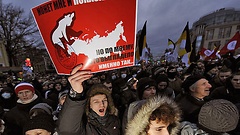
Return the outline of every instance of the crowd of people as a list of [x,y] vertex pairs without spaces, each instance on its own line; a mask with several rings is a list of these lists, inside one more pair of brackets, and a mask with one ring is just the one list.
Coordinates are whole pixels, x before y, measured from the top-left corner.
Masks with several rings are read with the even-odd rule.
[[119,69],[96,73],[89,71],[81,71],[81,65],[76,66],[68,76],[54,74],[40,75],[33,77],[27,77],[20,81],[14,81],[9,74],[6,78],[2,80],[2,87],[0,93],[0,115],[1,121],[0,134],[7,135],[33,135],[37,134],[46,135],[138,135],[223,135],[240,135],[240,129],[239,119],[240,103],[240,59],[236,59],[230,56],[222,59],[205,61],[201,60],[190,64],[187,68],[184,63],[180,63],[163,62],[159,64],[155,64],[144,62],[138,65]]

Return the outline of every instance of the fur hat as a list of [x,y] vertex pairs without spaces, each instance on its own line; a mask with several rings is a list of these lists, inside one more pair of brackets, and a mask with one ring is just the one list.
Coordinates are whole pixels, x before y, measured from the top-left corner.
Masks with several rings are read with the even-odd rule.
[[222,99],[215,99],[217,100],[212,100],[204,104],[201,109],[199,113],[198,120],[199,118],[199,124],[205,128],[211,131],[218,132],[223,133],[221,132],[226,132],[231,131],[235,129],[238,123],[239,117],[239,113],[237,108],[234,104],[229,101]]
[[108,108],[109,114],[114,114],[116,113],[116,109],[114,105],[113,100],[111,96],[110,92],[106,86],[102,84],[94,84],[87,92],[87,101],[86,110],[86,114],[89,115],[90,109],[90,98],[94,96],[99,94],[103,94],[106,95],[108,102]]
[[35,90],[32,84],[24,82],[22,83],[18,83],[20,84],[16,85],[15,89],[15,93],[18,94],[19,91],[26,90],[32,90],[30,91],[35,92]]
[[137,86],[137,91],[139,99],[142,99],[143,93],[146,89],[152,86],[155,86],[156,88],[156,84],[155,81],[148,77],[143,77],[145,78],[142,78],[138,81]]
[[186,78],[186,79],[182,84],[182,89],[183,87],[185,92],[190,92],[189,86],[190,87],[191,86],[199,80],[201,79],[205,79],[205,77],[201,75],[190,75],[190,76]]
[[54,132],[55,126],[52,116],[46,115],[41,114],[43,115],[38,115],[34,117],[28,121],[27,122],[23,127],[23,133],[25,134],[27,131],[35,129],[44,129],[52,133]]

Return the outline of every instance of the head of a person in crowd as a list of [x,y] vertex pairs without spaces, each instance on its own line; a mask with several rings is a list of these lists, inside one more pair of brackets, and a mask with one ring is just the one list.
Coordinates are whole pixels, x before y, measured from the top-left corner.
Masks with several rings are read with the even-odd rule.
[[198,75],[192,75],[188,77],[187,77],[185,81],[182,83],[182,87],[183,87],[185,92],[196,98],[201,99],[202,99],[210,94],[210,88],[212,87],[210,83],[209,85],[208,79],[207,81],[204,76]]
[[177,70],[178,77],[179,75],[180,77],[183,73],[183,68],[182,67],[178,67]]
[[205,65],[203,61],[202,60],[198,60],[196,64],[197,64],[197,68],[201,70],[205,71]]
[[177,135],[179,127],[179,122],[181,118],[181,111],[175,102],[171,99],[167,97],[163,96],[155,96],[155,97],[148,99],[142,106],[135,115],[133,119],[129,122],[127,126],[126,135]]
[[136,77],[138,73],[139,69],[139,66],[135,66],[131,67],[131,70],[130,70],[132,77]]
[[42,115],[38,115],[29,120],[25,125],[24,123],[23,129],[23,133],[26,135],[53,135],[55,128],[56,127],[53,119],[52,116],[41,114]]
[[205,74],[212,75],[210,76],[215,76],[218,72],[218,68],[216,64],[210,63],[211,64],[206,64],[205,67]]
[[16,97],[14,92],[13,88],[9,87],[4,87],[0,90],[0,94],[1,98],[2,99],[6,100],[11,99]]
[[107,72],[101,72],[100,74],[99,72],[99,77],[101,82],[105,81],[107,78]]
[[16,94],[19,99],[20,102],[24,104],[26,103],[30,103],[32,100],[35,94],[35,90],[32,84],[24,82],[21,83],[17,84],[19,85],[16,85],[14,90]]
[[136,78],[132,77],[130,78],[129,78],[127,82],[127,86],[131,89],[137,90],[137,86],[138,80]]
[[128,76],[128,68],[122,68],[121,67],[119,76],[124,79],[125,78]]
[[168,86],[169,85],[169,81],[166,75],[164,74],[160,75],[159,75],[156,80],[157,88],[158,91],[160,92],[165,90]]
[[69,91],[70,90],[65,90],[61,92],[60,92],[58,96],[58,103],[61,105],[63,105],[66,99],[67,95]]
[[228,79],[227,77],[226,84],[226,86],[232,87],[231,86],[235,89],[238,90],[240,90],[240,72],[236,72],[232,74],[232,77],[231,75]]
[[26,82],[31,82],[34,78],[34,76],[32,74],[28,73],[27,74],[23,76],[23,81]]
[[32,118],[38,115],[44,114],[52,116],[53,110],[51,106],[50,106],[46,103],[39,103],[35,105],[30,109],[29,114],[31,119]]
[[87,93],[87,98],[86,113],[89,118],[103,117],[109,114],[115,114],[116,109],[115,108],[110,92],[106,86],[102,84],[94,84]]
[[45,91],[49,90],[49,83],[50,82],[46,81],[42,83],[42,90]]
[[222,65],[228,67],[226,68],[231,68],[233,64],[233,62],[227,58],[224,58],[223,63],[222,61]]
[[95,75],[91,77],[92,82],[93,84],[97,84],[101,83],[100,76],[99,78],[98,74],[95,74]]
[[218,73],[218,77],[221,82],[224,83],[226,82],[226,79],[232,75],[232,70],[230,68],[224,67],[220,69]]
[[61,83],[63,87],[64,85],[64,87],[68,85],[68,81],[66,77],[61,77]]
[[225,133],[233,130],[237,127],[239,119],[239,112],[237,107],[231,102],[227,100],[221,99],[215,99],[206,103],[202,106],[200,111],[198,117],[199,122],[198,123],[202,129],[211,134],[216,134]]
[[157,78],[159,76],[157,75],[165,74],[165,68],[161,66],[160,66],[153,68],[153,72],[152,70],[153,76],[152,74],[153,78]]
[[140,100],[145,99],[147,99],[156,95],[156,85],[155,81],[148,77],[146,77],[139,79],[139,80],[137,84],[137,89],[138,97]]
[[115,84],[115,90],[114,88],[115,91],[114,92],[120,93],[121,92],[129,89],[127,85],[127,83],[125,79],[123,78],[118,78],[115,82],[116,86]]
[[183,61],[180,65],[183,69],[186,68],[186,65]]
[[115,70],[113,70],[109,72],[109,78],[111,78],[111,80],[116,80],[118,77],[117,71]]
[[57,82],[55,83],[54,84],[54,89],[59,92],[62,91],[62,86],[61,82]]
[[167,73],[167,77],[170,79],[174,79],[176,77],[177,73],[177,71],[175,67],[174,66],[170,66],[169,68],[168,66]]
[[107,79],[108,80],[106,80],[102,82],[104,86],[105,85],[108,89],[111,94],[113,89],[112,82],[111,81]]
[[54,89],[54,82],[52,81],[51,80],[48,84],[48,88],[50,89]]

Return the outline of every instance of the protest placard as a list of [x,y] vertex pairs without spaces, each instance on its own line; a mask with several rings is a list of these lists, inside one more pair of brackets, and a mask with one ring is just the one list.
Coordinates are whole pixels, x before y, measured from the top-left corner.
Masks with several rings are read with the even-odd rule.
[[135,48],[136,40],[137,0],[51,0],[31,9],[48,52],[58,74],[70,74],[72,68],[79,64],[83,64],[82,70],[90,70],[93,72],[99,72],[114,69],[130,66],[134,65]]

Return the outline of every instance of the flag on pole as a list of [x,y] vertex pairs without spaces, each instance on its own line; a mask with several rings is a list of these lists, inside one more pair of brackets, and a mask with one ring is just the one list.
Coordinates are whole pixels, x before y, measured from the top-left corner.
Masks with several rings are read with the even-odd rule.
[[196,51],[196,42],[197,38],[196,37],[192,44],[192,48],[189,58],[189,64],[193,62],[197,62],[198,58],[199,60],[199,55]]
[[227,44],[225,45],[224,46],[220,51],[219,54],[221,55],[225,54],[229,52],[233,52],[238,48],[240,47],[240,34],[238,30],[235,35],[231,38]]
[[199,53],[201,56],[203,60],[207,60],[217,58],[215,57],[220,57],[218,56],[219,50],[220,45],[216,47],[216,45],[213,50],[205,49],[207,48],[202,48],[200,52]]
[[214,48],[211,54],[211,55],[206,57],[205,60],[215,59],[217,57],[217,53],[220,53],[218,52],[220,45],[216,46],[214,46]]
[[143,60],[147,60],[148,58],[148,54],[149,54],[146,41],[146,25],[147,21],[145,21],[144,25],[141,31],[140,38],[139,36],[138,44],[136,50],[136,60],[138,61]]
[[168,39],[168,48],[171,49],[169,48],[174,49],[175,47],[175,43],[170,39]]
[[180,57],[187,53],[191,51],[191,44],[189,30],[188,21],[181,35],[176,44],[177,47],[178,45],[179,51],[178,49],[178,54]]

